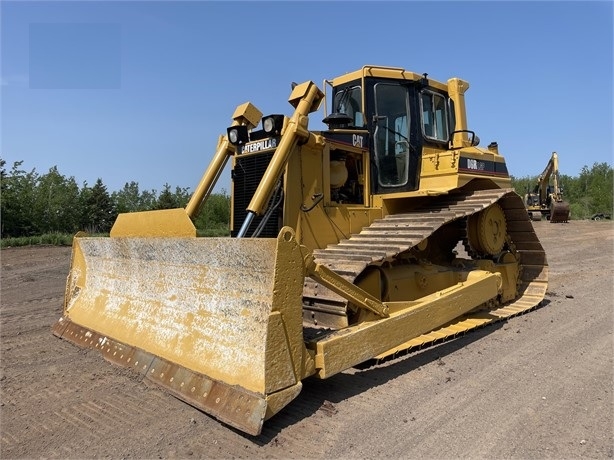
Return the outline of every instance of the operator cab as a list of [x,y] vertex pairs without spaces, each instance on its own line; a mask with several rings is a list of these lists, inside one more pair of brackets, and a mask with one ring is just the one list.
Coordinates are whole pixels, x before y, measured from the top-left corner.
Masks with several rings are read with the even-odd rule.
[[[371,168],[375,173],[372,178],[371,189],[375,194],[383,194],[417,190],[419,186],[420,164],[423,148],[430,148],[447,150],[455,128],[454,104],[447,92],[447,85],[427,80],[427,74],[419,75],[399,69],[366,67],[361,70],[332,81],[332,113],[322,121],[330,127],[328,133],[337,133],[341,130],[358,131],[364,132],[368,140]],[[348,76],[357,78],[348,80]]]

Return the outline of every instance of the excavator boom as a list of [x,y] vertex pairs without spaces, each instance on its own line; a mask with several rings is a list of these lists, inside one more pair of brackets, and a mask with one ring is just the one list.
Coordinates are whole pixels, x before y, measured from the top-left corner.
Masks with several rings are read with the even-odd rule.
[[544,170],[539,177],[533,191],[525,196],[525,202],[529,213],[534,220],[541,220],[541,216],[545,215],[548,220],[552,223],[568,222],[570,211],[569,203],[563,199],[563,191],[560,182],[558,156],[557,152],[553,152]]

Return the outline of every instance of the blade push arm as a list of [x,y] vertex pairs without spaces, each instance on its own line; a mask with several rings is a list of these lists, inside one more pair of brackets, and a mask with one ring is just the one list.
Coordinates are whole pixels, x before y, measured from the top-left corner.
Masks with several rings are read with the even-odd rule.
[[[193,218],[199,213],[200,209],[212,191],[230,156],[236,154],[236,147],[228,141],[227,136],[220,136],[215,154],[213,158],[186,207],[186,212],[189,217]],[[231,126],[245,125],[250,129],[256,126],[260,121],[262,114],[255,106],[250,103],[246,103],[237,107],[233,115],[233,122]]]
[[294,87],[289,99],[290,104],[295,107],[295,111],[284,130],[279,144],[268,166],[258,187],[247,208],[248,213],[237,237],[244,237],[255,215],[263,214],[270,199],[276,184],[281,176],[291,153],[299,139],[307,139],[310,134],[308,130],[308,114],[317,110],[324,95],[314,82],[308,81]]

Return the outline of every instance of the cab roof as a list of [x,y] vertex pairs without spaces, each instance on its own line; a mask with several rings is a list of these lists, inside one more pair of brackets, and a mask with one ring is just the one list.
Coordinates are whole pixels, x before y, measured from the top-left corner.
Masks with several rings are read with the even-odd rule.
[[[393,67],[370,65],[365,65],[359,70],[353,71],[332,79],[331,82],[333,86],[336,86],[366,77],[373,77],[399,80],[400,79],[411,81],[418,81],[422,79],[424,75],[416,73],[397,67]],[[444,91],[448,90],[447,84],[432,79],[427,77],[428,79],[429,86]]]

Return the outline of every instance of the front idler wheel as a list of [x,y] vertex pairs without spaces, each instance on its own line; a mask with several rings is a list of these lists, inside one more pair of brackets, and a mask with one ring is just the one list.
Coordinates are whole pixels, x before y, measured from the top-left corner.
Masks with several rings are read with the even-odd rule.
[[500,253],[503,249],[506,241],[507,227],[505,213],[499,204],[494,204],[476,214],[469,216],[467,224],[467,231],[468,243],[473,251],[483,256],[494,256]]

